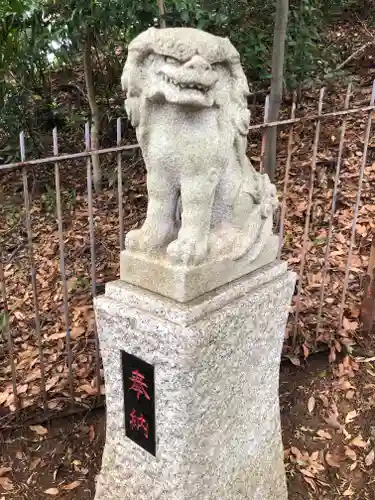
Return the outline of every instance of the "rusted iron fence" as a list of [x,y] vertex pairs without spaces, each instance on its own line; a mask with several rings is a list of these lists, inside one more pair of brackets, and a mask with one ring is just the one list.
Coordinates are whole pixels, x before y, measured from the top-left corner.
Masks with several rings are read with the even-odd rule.
[[[82,403],[86,408],[103,395],[103,381],[99,345],[94,323],[94,355],[91,380],[87,400],[82,400],[76,389],[77,374],[75,369],[69,301],[69,286],[66,270],[63,214],[64,210],[61,194],[60,168],[62,164],[75,160],[86,161],[88,230],[90,245],[91,296],[86,296],[89,303],[97,293],[96,236],[95,215],[93,206],[92,173],[92,155],[115,155],[117,172],[117,225],[119,250],[124,249],[123,152],[138,150],[138,144],[121,145],[121,119],[117,119],[117,146],[105,149],[91,151],[89,125],[85,127],[85,151],[78,153],[59,155],[57,130],[53,130],[53,156],[39,159],[27,160],[24,134],[20,133],[20,162],[0,165],[0,173],[22,169],[24,223],[26,234],[33,305],[33,338],[37,340],[38,358],[31,362],[28,370],[39,367],[37,377],[39,387],[33,407],[39,408],[43,418],[53,410],[64,411],[69,405],[74,408]],[[368,166],[368,151],[371,135],[375,96],[375,83],[368,106],[350,108],[351,86],[348,87],[343,109],[323,113],[324,89],[320,92],[316,115],[296,117],[296,101],[292,104],[289,118],[275,122],[264,122],[250,126],[249,134],[258,133],[260,155],[259,168],[263,171],[264,137],[267,128],[277,127],[286,140],[286,154],[281,166],[283,178],[277,181],[281,200],[278,222],[280,241],[279,257],[285,257],[286,225],[289,209],[288,204],[291,181],[291,171],[296,139],[296,128],[302,124],[313,127],[313,138],[307,176],[305,182],[308,191],[302,195],[304,203],[304,221],[301,225],[302,235],[299,245],[294,248],[296,257],[289,260],[299,274],[298,284],[289,323],[288,343],[290,356],[297,356],[299,347],[298,338],[301,332],[301,322],[305,313],[302,306],[306,274],[307,259],[311,245],[310,233],[318,164],[318,153],[321,131],[327,120],[335,120],[340,129],[334,168],[332,194],[327,202],[328,226],[325,230],[324,251],[314,267],[320,278],[313,286],[319,291],[313,314],[314,342],[302,343],[305,355],[316,346],[322,333],[324,312],[332,303],[326,296],[326,287],[330,271],[330,259],[346,138],[349,120],[354,117],[364,123],[362,150],[358,156],[360,160],[357,186],[349,232],[350,236],[347,248],[346,261],[340,301],[337,305],[339,312],[336,323],[330,326],[336,331],[341,332],[343,328],[344,310],[347,303],[353,253],[365,171]],[[59,340],[65,343],[65,357],[61,372],[67,381],[59,396],[66,404],[52,406],[49,392],[51,385],[47,376],[48,367],[45,359],[44,340],[41,327],[38,273],[36,268],[33,235],[33,215],[30,201],[29,178],[29,169],[43,166],[54,169],[55,207],[58,240],[62,303],[62,311],[65,327],[63,335],[58,334]],[[0,373],[0,420],[9,422],[9,415],[20,416],[29,404],[25,404],[27,370],[20,375],[18,366],[23,363],[18,351],[19,340],[15,339],[12,324],[13,311],[9,307],[8,285],[13,278],[8,276],[2,250],[0,262],[0,293],[1,331],[6,342],[2,365],[9,364],[9,368]],[[367,329],[374,320],[373,306],[375,253],[373,243],[367,278],[363,275],[365,291],[363,313]],[[325,342],[331,349],[339,349],[333,333],[332,339]],[[288,246],[293,248],[293,241],[289,241]],[[44,304],[44,312],[49,307]]]

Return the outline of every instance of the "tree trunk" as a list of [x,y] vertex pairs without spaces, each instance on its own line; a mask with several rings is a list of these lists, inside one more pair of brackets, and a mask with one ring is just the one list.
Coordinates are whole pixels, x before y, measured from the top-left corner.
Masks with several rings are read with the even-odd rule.
[[162,28],[166,28],[166,22],[164,17],[165,15],[165,7],[164,0],[157,0],[158,5],[160,14],[160,27]]
[[[85,26],[85,42],[83,54],[84,71],[87,93],[91,114],[91,149],[99,149],[100,119],[100,112],[98,104],[97,105],[93,79],[93,72],[91,55],[92,39],[92,34],[90,26]],[[99,192],[101,188],[101,171],[99,155],[92,155],[93,176],[93,180],[95,192]]]
[[[269,109],[267,121],[277,121],[279,117],[279,113],[282,99],[283,79],[283,75],[285,54],[285,47],[289,8],[289,0],[277,0],[273,47],[272,66],[272,73],[271,90],[269,104]],[[265,160],[265,171],[273,182],[275,178],[276,168],[277,138],[277,127],[273,127],[267,130],[266,137]]]

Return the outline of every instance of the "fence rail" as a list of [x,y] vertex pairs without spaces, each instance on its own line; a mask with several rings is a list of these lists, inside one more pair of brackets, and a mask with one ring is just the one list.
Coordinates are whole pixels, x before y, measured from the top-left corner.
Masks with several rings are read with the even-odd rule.
[[[112,153],[116,153],[129,150],[133,150],[139,148],[139,144],[133,144],[131,145],[126,145],[113,147],[104,149],[95,150],[90,148],[82,152],[63,155],[60,156],[58,155],[50,157],[32,160],[25,160],[23,161],[0,165],[0,171],[4,171],[26,166],[28,167],[66,161],[86,158],[90,157],[90,158],[94,155],[102,155]],[[57,134],[57,129],[54,129],[54,134]]]
[[[39,159],[27,160],[0,165],[0,171],[8,170],[25,166],[33,166],[78,159],[83,158],[91,157],[95,155],[102,155],[106,154],[132,150],[139,148],[139,144],[121,145],[109,148],[97,149],[89,149],[81,152],[57,156],[59,155]],[[266,122],[249,126],[249,132],[251,131],[271,128],[276,127],[282,127],[299,123],[308,122],[315,122],[342,116],[344,117],[361,113],[371,113],[375,111],[375,105],[372,104],[368,106],[359,108],[346,109],[339,111],[319,114],[305,117],[293,118],[272,122]]]
[[[375,81],[368,106],[350,109],[351,86],[347,88],[344,109],[326,113],[322,113],[325,93],[321,89],[317,114],[296,118],[296,103],[294,99],[288,119],[251,125],[248,132],[263,131],[263,140],[268,127],[288,128],[285,161],[283,165],[284,177],[278,184],[282,194],[279,227],[280,243],[279,258],[282,254],[286,235],[286,225],[288,214],[288,200],[297,126],[303,123],[313,123],[314,135],[311,153],[309,177],[307,181],[307,196],[304,220],[300,227],[302,235],[298,264],[299,278],[294,308],[290,318],[292,352],[297,346],[302,312],[301,303],[306,275],[307,258],[311,244],[310,235],[316,182],[318,154],[322,127],[326,120],[340,120],[340,134],[327,227],[324,251],[321,258],[321,278],[315,316],[315,348],[321,334],[326,295],[325,290],[330,273],[329,264],[345,146],[346,135],[350,121],[367,115],[356,196],[350,228],[350,237],[338,318],[335,328],[339,333],[342,329],[350,276],[365,170],[368,165],[368,153],[375,107]],[[29,191],[28,168],[51,164],[54,168],[54,176],[56,203],[56,216],[62,300],[62,312],[65,328],[64,338],[66,357],[64,369],[68,382],[64,397],[74,406],[77,401],[77,394],[75,390],[74,349],[71,326],[72,322],[69,306],[69,295],[66,265],[66,245],[64,240],[63,205],[61,191],[60,164],[76,160],[85,160],[87,187],[87,210],[90,264],[91,300],[97,293],[97,262],[96,249],[97,241],[92,183],[92,155],[115,154],[117,171],[118,243],[119,250],[124,249],[124,219],[123,152],[137,150],[139,144],[121,145],[121,118],[117,122],[116,146],[97,150],[91,149],[89,124],[85,126],[85,150],[77,153],[59,155],[57,130],[53,130],[53,156],[45,158],[26,160],[24,133],[20,135],[21,161],[0,165],[1,174],[22,168],[24,211],[34,315],[34,328],[37,341],[41,396],[38,404],[47,416],[49,407],[47,372],[49,368],[45,362],[44,341],[41,324],[37,274],[32,226],[32,210]],[[20,375],[17,368],[19,358],[17,351],[19,343],[15,343],[12,326],[4,263],[4,249],[2,248],[0,259],[0,272],[2,323],[2,330],[7,342],[7,355],[10,369],[6,388],[9,399],[2,398],[0,389],[0,407],[5,404],[17,415],[25,406],[23,392],[18,390]],[[91,396],[99,396],[102,392],[102,380],[99,344],[94,322],[93,340],[95,355]],[[260,166],[261,170],[264,148],[260,147],[261,153]],[[0,249],[5,245],[0,239]]]

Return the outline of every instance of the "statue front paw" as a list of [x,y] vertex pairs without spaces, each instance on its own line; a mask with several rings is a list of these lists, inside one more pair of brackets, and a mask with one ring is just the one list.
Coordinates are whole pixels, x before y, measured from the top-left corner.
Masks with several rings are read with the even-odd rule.
[[146,228],[142,228],[128,232],[125,239],[125,245],[128,250],[142,252],[146,253],[159,248],[161,243],[160,239],[157,234],[151,231]]
[[195,266],[201,263],[206,259],[207,255],[208,248],[207,239],[204,241],[201,240],[197,241],[192,238],[179,238],[174,241],[168,245],[167,249],[167,253],[170,258],[174,263],[182,265],[191,266]]

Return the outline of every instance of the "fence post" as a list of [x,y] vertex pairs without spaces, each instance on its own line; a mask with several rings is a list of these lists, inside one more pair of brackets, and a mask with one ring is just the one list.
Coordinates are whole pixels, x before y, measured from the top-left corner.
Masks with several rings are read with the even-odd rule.
[[363,328],[366,333],[371,333],[373,328],[375,324],[375,233],[374,233],[371,246],[369,262],[367,274],[364,280],[364,295],[361,308],[361,319]]

